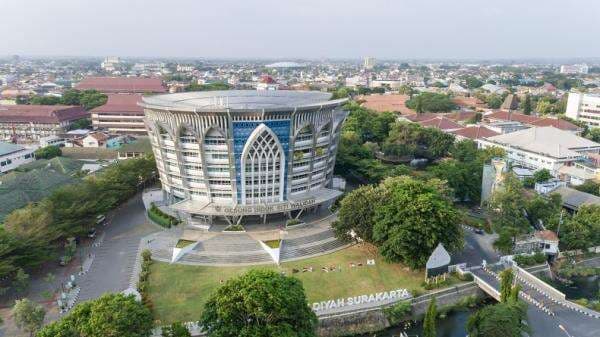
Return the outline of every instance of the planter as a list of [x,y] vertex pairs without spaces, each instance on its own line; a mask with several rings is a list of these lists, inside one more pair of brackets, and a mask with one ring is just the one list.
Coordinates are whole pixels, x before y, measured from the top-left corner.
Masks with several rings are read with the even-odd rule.
[[176,245],[173,249],[171,261],[171,263],[177,262],[180,259],[186,254],[191,251],[196,247],[199,242],[197,241],[182,240],[178,240],[177,244]]
[[261,246],[271,257],[276,264],[279,264],[280,258],[280,252],[283,241],[281,240],[268,240],[266,241],[259,241],[259,242]]

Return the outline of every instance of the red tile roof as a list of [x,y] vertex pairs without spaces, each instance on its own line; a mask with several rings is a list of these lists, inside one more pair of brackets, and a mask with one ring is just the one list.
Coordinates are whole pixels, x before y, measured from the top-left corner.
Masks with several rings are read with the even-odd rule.
[[434,127],[439,129],[443,131],[449,131],[458,129],[463,128],[463,126],[445,117],[435,117],[435,118],[423,121],[418,122],[421,126],[428,127]]
[[153,93],[164,93],[167,92],[160,78],[123,77],[87,77],[76,85],[76,89],[83,90],[94,89],[106,93],[144,93],[148,92]]
[[143,114],[143,108],[138,105],[142,98],[142,94],[107,94],[108,98],[107,103],[101,106],[95,108],[91,110],[91,112],[100,114],[105,113],[120,113]]
[[79,106],[51,105],[0,105],[0,122],[9,123],[26,123],[30,122],[39,123],[59,123],[59,122],[75,120],[89,117],[89,113]]
[[490,114],[484,116],[485,119],[495,120],[508,121],[516,121],[525,124],[531,124],[534,122],[539,120],[539,118],[534,116],[511,112],[500,110],[502,111],[497,111]]
[[562,119],[556,118],[542,118],[532,123],[533,125],[538,126],[553,126],[556,128],[568,131],[576,131],[581,129],[580,127],[568,121]]
[[495,136],[500,134],[481,125],[476,126],[471,126],[467,127],[457,130],[450,132],[458,136],[460,136],[474,140],[484,138]]
[[536,237],[546,241],[559,241],[557,234],[555,232],[548,230],[541,230],[543,231],[538,231],[533,234],[536,236]]

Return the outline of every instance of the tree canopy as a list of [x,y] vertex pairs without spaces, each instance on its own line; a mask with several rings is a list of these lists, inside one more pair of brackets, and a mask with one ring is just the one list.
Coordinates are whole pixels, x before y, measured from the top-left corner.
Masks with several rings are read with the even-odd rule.
[[469,317],[467,324],[467,331],[470,337],[521,337],[526,333],[531,332],[525,322],[527,318],[526,307],[523,303],[508,302],[506,303],[501,303],[486,306],[476,312]]
[[0,227],[0,279],[9,282],[14,279],[19,268],[33,268],[48,260],[55,258],[55,249],[63,246],[66,238],[83,235],[95,224],[95,220],[98,215],[104,213],[133,196],[139,189],[141,184],[151,178],[156,170],[155,162],[152,156],[122,161],[109,166],[96,175],[87,177],[79,183],[63,186],[55,190],[47,197],[35,203],[31,203],[24,207],[13,211],[4,219],[4,225]]
[[379,247],[381,255],[388,261],[401,262],[413,268],[420,268],[424,266],[430,254],[440,242],[449,250],[453,251],[461,248],[463,243],[462,232],[459,224],[460,216],[452,204],[449,191],[442,181],[435,179],[423,181],[405,176],[387,178],[382,184],[385,194],[385,200],[380,204],[375,206],[373,237],[375,244]]
[[46,313],[42,306],[26,298],[21,300],[16,300],[12,312],[15,323],[18,328],[28,333],[30,337],[33,337],[37,331],[41,328]]
[[152,314],[148,308],[136,300],[132,294],[128,296],[121,294],[106,294],[96,299],[82,303],[73,308],[71,312],[59,320],[50,324],[45,327],[38,333],[37,337],[84,337],[88,336],[107,337],[149,337],[153,326]]
[[37,149],[34,153],[36,158],[39,159],[51,159],[62,155],[62,151],[59,146],[52,145],[51,145]]
[[212,294],[206,304],[199,323],[204,327],[209,337],[268,337],[272,336],[285,337],[315,337],[316,317],[313,311],[309,308],[301,281],[295,278],[282,275],[274,271],[264,270],[251,270],[245,274],[229,280]]
[[418,113],[429,112],[437,113],[435,112],[448,112],[456,108],[456,106],[449,95],[436,93],[424,92],[414,96],[405,102],[407,107],[413,109]]
[[69,89],[65,91],[61,97],[47,96],[33,96],[28,100],[28,104],[51,105],[82,105],[86,110],[90,110],[94,108],[105,104],[107,100],[107,96],[106,95],[95,90],[85,90],[81,91],[76,89]]

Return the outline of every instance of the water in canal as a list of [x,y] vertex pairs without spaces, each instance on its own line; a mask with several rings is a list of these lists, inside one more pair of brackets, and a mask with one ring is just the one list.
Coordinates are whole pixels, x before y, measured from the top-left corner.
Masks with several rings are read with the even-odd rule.
[[[467,334],[465,327],[469,316],[476,309],[465,309],[463,310],[455,310],[448,313],[446,317],[436,319],[437,337],[465,337]],[[422,322],[419,322],[406,330],[403,326],[398,327],[394,327],[381,332],[361,335],[360,337],[395,337],[399,336],[401,332],[405,331],[409,337],[422,336]]]
[[570,278],[571,283],[569,284],[561,282],[556,281],[552,282],[555,287],[566,295],[567,299],[572,299],[572,300],[584,298],[591,300],[596,299],[600,294],[600,275],[594,275],[592,276],[574,276]]

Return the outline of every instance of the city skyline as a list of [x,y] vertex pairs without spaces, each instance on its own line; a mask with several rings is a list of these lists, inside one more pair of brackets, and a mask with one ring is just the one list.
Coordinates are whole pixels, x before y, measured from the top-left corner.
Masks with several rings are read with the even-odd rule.
[[[468,59],[589,58],[600,55],[600,46],[591,42],[596,32],[590,24],[600,11],[600,4],[576,0],[567,5],[557,0],[521,3],[513,0],[491,6],[471,0],[451,4],[436,0],[414,3],[380,0],[364,3],[302,1],[283,4],[269,0],[251,2],[229,1],[201,3],[179,0],[166,4],[156,1],[132,1],[125,5],[114,0],[93,4],[70,0],[49,3],[38,0],[3,4],[5,12],[13,14],[0,21],[0,30],[7,32],[4,47],[0,47],[0,55],[61,56],[91,56],[114,55],[138,57],[243,58],[357,58],[368,55],[381,59]],[[31,24],[22,25],[22,18],[27,18]]]

